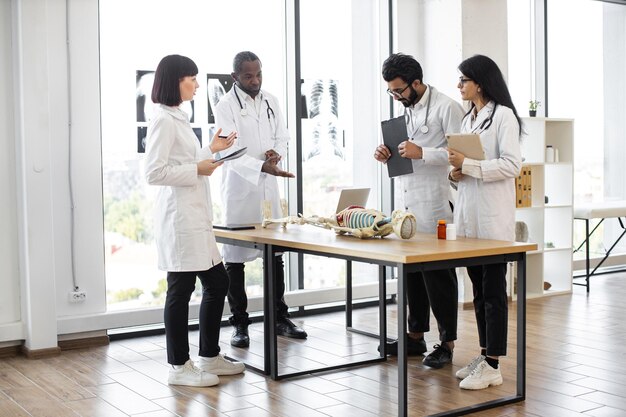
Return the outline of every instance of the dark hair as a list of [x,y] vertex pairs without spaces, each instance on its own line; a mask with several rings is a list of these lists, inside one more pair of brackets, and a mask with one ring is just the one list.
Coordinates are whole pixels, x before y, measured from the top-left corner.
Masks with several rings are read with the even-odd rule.
[[179,55],[168,55],[161,60],[157,66],[151,96],[152,102],[163,104],[169,106],[177,106],[181,104],[182,100],[180,94],[180,84],[181,79],[187,76],[194,76],[198,74],[198,68],[194,62],[189,58]]
[[388,57],[383,63],[382,72],[383,79],[387,82],[391,81],[399,77],[405,82],[410,84],[415,80],[420,80],[422,83],[423,75],[422,68],[418,61],[412,56],[401,53],[396,53]]
[[257,55],[252,52],[248,51],[243,51],[238,53],[237,53],[233,60],[233,72],[236,74],[240,73],[242,68],[243,62],[257,61],[261,62]]
[[[483,96],[489,101],[493,100],[497,104],[509,107],[513,112],[518,122],[520,136],[522,133],[522,123],[513,103],[511,96],[501,71],[495,62],[489,57],[482,55],[475,55],[461,62],[458,68],[461,73],[472,80],[480,86]],[[471,112],[474,106],[473,102],[470,110]]]

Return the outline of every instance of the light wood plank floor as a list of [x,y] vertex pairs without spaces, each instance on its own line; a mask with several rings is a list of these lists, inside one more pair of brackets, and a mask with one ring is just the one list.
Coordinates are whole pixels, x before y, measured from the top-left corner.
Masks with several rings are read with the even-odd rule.
[[[220,386],[209,388],[171,387],[167,385],[167,371],[164,336],[153,336],[112,342],[106,347],[67,351],[54,358],[31,360],[20,357],[0,360],[0,416],[98,416],[107,417],[130,416],[156,417],[177,416],[229,416],[233,417],[296,416],[392,416],[396,414],[397,382],[396,361],[392,359],[384,363],[284,380],[277,382],[248,371],[243,375],[221,378]],[[527,334],[528,339],[527,398],[526,402],[475,414],[483,416],[599,416],[626,416],[626,273],[595,277],[590,296],[586,295],[583,287],[574,287],[574,294],[529,300]],[[453,373],[476,355],[478,349],[473,310],[461,311],[459,315],[459,335],[453,365],[440,370],[425,368],[420,358],[410,358],[409,377],[409,404],[412,416],[422,416],[515,393],[515,307],[510,308],[509,346],[511,355],[501,361],[505,382],[502,386],[476,392],[461,391]],[[309,369],[321,365],[372,357],[376,352],[376,340],[367,337],[344,332],[344,313],[333,313],[294,320],[305,326],[310,336],[307,341],[280,340],[279,355],[283,370]],[[261,323],[251,326],[252,346],[248,349],[234,349],[229,346],[230,328],[222,329],[223,352],[260,364],[262,347]],[[377,308],[355,310],[354,327],[376,331]],[[389,335],[395,331],[395,304],[389,307]],[[191,332],[192,356],[196,354],[197,332]],[[431,331],[426,338],[430,347],[437,342],[435,333]]]

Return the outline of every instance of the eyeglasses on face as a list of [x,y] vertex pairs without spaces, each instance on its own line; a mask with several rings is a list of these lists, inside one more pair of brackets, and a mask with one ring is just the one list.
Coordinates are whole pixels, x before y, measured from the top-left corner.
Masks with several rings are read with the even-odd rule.
[[465,83],[469,81],[473,81],[473,80],[469,78],[459,77],[459,83],[460,85],[464,85]]
[[411,86],[411,82],[404,87],[405,88],[399,89],[395,89],[393,90],[387,89],[387,94],[388,94],[393,97],[402,97],[402,93],[408,88]]

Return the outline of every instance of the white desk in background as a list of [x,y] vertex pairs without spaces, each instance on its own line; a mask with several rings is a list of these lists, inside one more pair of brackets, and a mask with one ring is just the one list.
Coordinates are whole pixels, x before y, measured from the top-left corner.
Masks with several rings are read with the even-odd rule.
[[[577,204],[574,208],[574,220],[583,220],[585,223],[585,239],[573,252],[579,251],[585,245],[586,264],[585,275],[577,275],[572,278],[585,278],[585,283],[574,282],[574,285],[581,285],[586,287],[588,293],[590,289],[590,276],[601,274],[597,270],[605,261],[609,256],[612,251],[626,233],[626,200],[615,200],[602,202],[583,204]],[[608,218],[617,218],[619,224],[623,231],[607,251],[601,261],[590,272],[590,255],[589,240],[598,227]],[[590,222],[595,219],[601,219],[599,221],[590,232]],[[626,269],[610,270],[609,272],[618,272],[626,270]]]

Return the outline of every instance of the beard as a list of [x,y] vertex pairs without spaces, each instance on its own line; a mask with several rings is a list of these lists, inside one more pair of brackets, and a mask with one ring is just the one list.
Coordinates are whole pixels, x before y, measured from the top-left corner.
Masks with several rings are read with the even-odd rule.
[[260,92],[261,88],[260,84],[259,87],[255,89],[246,88],[239,82],[238,82],[236,83],[239,88],[251,97],[254,98]]
[[415,104],[418,100],[418,94],[416,90],[411,86],[409,86],[411,92],[408,98],[404,98],[397,100],[399,101],[403,104],[405,108],[409,107]]

